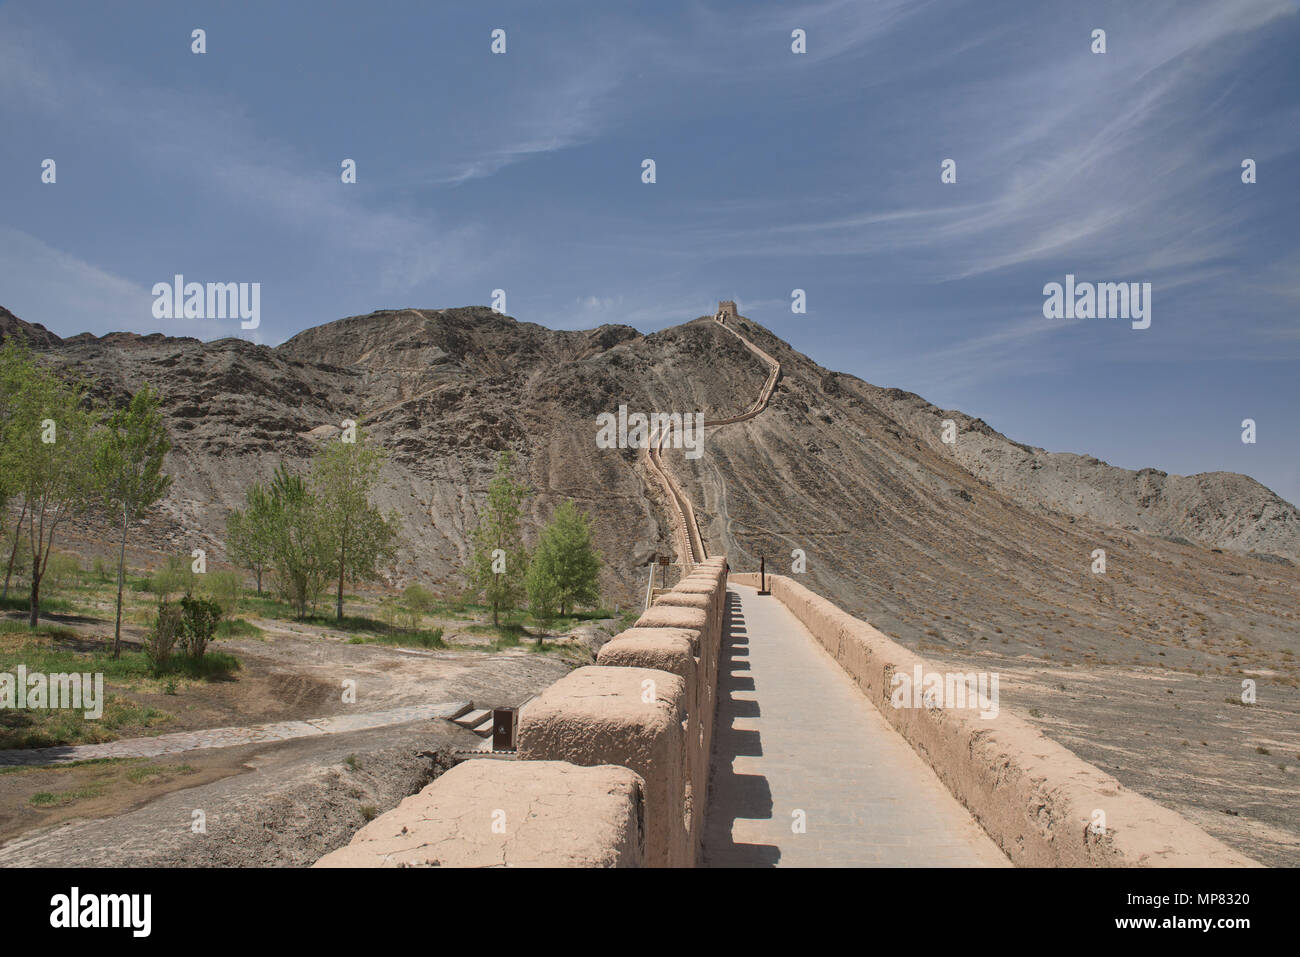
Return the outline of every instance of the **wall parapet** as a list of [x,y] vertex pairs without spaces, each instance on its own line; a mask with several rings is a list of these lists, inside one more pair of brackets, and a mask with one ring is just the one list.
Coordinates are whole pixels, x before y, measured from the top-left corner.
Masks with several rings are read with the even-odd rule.
[[[451,866],[692,866],[698,861],[703,832],[718,664],[726,605],[727,565],[722,557],[703,560],[670,591],[658,597],[633,626],[603,646],[595,665],[575,669],[529,702],[519,714],[519,761],[468,759],[360,830],[350,843],[318,860],[318,867]],[[487,829],[500,819],[500,830]]]
[[[1186,818],[1125,787],[1113,777],[1076,755],[1003,707],[992,718],[983,718],[973,709],[891,706],[894,674],[912,675],[918,665],[926,674],[943,670],[785,575],[767,575],[768,589],[806,626],[898,732],[928,762],[951,793],[968,808],[987,832],[1017,866],[1066,866],[1225,867],[1260,866],[1257,862],[1214,838]],[[758,587],[758,574],[733,574],[732,583]],[[1104,818],[1104,831],[1095,825]]]
[[360,829],[351,842],[318,860],[314,867],[500,867],[639,867],[645,860],[644,781],[628,768],[612,766],[579,767],[561,762],[479,761],[467,761],[443,773],[435,782]]

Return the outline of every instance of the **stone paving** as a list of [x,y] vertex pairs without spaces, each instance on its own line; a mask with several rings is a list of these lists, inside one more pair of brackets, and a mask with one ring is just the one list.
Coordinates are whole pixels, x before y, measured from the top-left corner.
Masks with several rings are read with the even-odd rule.
[[[776,597],[758,595],[756,589],[732,585],[728,592],[729,620],[719,677],[719,693],[703,859],[705,866],[1011,866],[1007,859],[904,739],[900,737],[796,617]],[[806,831],[795,833],[801,820]]]
[[215,728],[94,744],[0,751],[0,766],[34,766],[60,764],[93,759],[116,758],[147,758],[202,749],[220,748],[363,730],[424,719],[452,716],[469,703],[461,701],[404,707],[380,711],[241,727]]

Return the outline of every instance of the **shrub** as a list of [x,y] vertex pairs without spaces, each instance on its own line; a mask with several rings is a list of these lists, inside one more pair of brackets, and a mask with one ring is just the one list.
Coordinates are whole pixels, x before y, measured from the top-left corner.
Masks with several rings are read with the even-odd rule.
[[426,587],[416,582],[407,586],[403,592],[402,601],[410,609],[421,614],[432,612],[436,602],[434,594]]
[[181,641],[188,655],[195,659],[201,659],[216,630],[222,616],[221,607],[215,602],[206,599],[187,596],[181,599],[182,618],[181,631]]
[[176,645],[181,636],[183,616],[183,609],[178,605],[164,601],[159,604],[156,619],[144,644],[144,651],[155,673],[160,675],[169,664]]

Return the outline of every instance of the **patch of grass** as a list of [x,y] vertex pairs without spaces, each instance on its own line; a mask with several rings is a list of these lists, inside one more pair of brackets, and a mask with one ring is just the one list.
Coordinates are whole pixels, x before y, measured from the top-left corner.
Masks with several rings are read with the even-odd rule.
[[19,749],[95,743],[116,740],[124,732],[136,734],[171,720],[171,715],[159,709],[133,702],[119,695],[107,694],[100,719],[87,718],[83,710],[61,709],[29,709],[0,711],[0,749]]
[[197,680],[225,680],[242,667],[237,656],[223,652],[207,651],[202,658],[196,659],[187,655],[174,656],[160,676],[177,676]]
[[266,596],[253,596],[245,595],[238,600],[235,607],[240,613],[252,614],[262,617],[275,619],[279,618],[296,619],[296,614],[288,604]]
[[78,788],[60,792],[38,792],[29,799],[29,803],[36,807],[47,807],[66,806],[78,801],[102,796],[107,791],[105,782],[95,781]]
[[[51,626],[41,626],[33,632],[20,623],[0,622],[0,671],[13,672],[18,664],[24,664],[28,672],[60,673],[71,672],[103,673],[105,680],[127,680],[161,676],[156,673],[143,651],[125,651],[116,660],[107,651],[83,652],[57,646],[58,640],[77,639],[79,635],[67,629]],[[209,651],[200,660],[184,655],[173,656],[162,674],[198,679],[225,678],[241,667],[238,659],[228,653]]]
[[263,629],[241,618],[223,619],[217,626],[215,633],[215,638],[250,637],[260,637],[263,633]]
[[30,629],[26,622],[10,619],[2,619],[0,623],[0,635],[19,635],[66,639],[73,639],[79,637],[76,632],[67,627],[44,624],[40,625],[35,629]]
[[477,634],[495,635],[499,638],[508,639],[512,638],[517,639],[528,634],[522,622],[505,621],[501,625],[481,624],[467,626],[465,630]]
[[175,765],[151,765],[145,764],[128,769],[125,775],[128,780],[135,784],[148,783],[153,783],[158,779],[168,779],[177,776],[195,773],[196,769],[187,764]]
[[[72,610],[73,604],[68,598],[41,598],[39,605],[40,613],[45,614],[52,612],[66,612]],[[0,610],[28,612],[30,608],[30,599],[28,595],[12,595],[6,598],[0,598]]]
[[359,808],[361,815],[366,822],[370,822],[376,818],[378,814],[377,808],[372,805],[361,805]]
[[[143,759],[133,758],[78,762],[58,766],[58,770],[97,764],[126,764],[124,769],[111,769],[105,774],[78,787],[62,791],[42,791],[31,796],[28,803],[35,807],[65,807],[78,801],[102,796],[124,781],[137,785],[146,785],[167,781],[179,776],[195,773],[196,769],[189,765],[159,765],[144,763]],[[23,770],[48,772],[51,768],[31,768]]]
[[566,633],[581,624],[594,621],[613,620],[623,624],[623,629],[632,625],[640,617],[640,613],[634,610],[628,610],[617,615],[604,608],[587,611],[575,611],[558,618],[543,620],[521,611],[516,610],[502,617],[509,624],[525,624],[534,628],[541,628],[554,633]]
[[[164,674],[159,677],[143,652],[126,652],[117,660],[104,651],[86,653],[59,646],[58,642],[69,635],[65,630],[42,628],[33,633],[25,629],[0,631],[0,672],[15,673],[20,664],[30,673],[59,674],[102,674],[106,681],[129,685],[151,681],[157,678],[205,680],[224,679],[240,667],[237,657],[214,651],[197,660],[184,655],[171,659]],[[125,735],[141,734],[172,719],[168,712],[135,702],[125,696],[106,692],[99,718],[87,718],[85,708],[0,709],[0,749],[45,747],[111,741]]]
[[364,616],[352,616],[346,615],[341,619],[331,615],[309,615],[305,618],[300,620],[302,623],[311,624],[340,631],[358,633],[380,633],[389,631],[389,626],[382,621]]
[[390,645],[415,645],[428,649],[440,649],[448,647],[443,639],[444,630],[441,628],[410,631],[404,630],[385,631],[374,633],[355,635],[349,639],[348,644],[363,644],[374,643]]
[[491,645],[492,651],[499,651],[506,648],[514,648],[519,646],[523,638],[529,636],[522,624],[511,623],[496,627],[488,626],[470,630],[481,631],[491,634],[496,634],[496,638]]
[[0,775],[15,774],[46,773],[97,765],[129,764],[142,761],[142,758],[95,758],[43,766],[27,766],[15,765],[0,767]]

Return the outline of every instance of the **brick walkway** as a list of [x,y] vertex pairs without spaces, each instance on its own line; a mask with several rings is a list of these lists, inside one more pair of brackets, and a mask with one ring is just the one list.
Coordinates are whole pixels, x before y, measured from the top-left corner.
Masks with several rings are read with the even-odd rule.
[[[704,854],[705,866],[1009,866],[1009,862],[911,747],[898,735],[803,625],[775,597],[759,596],[754,588],[733,585],[729,591],[730,627],[719,676],[720,686]],[[807,833],[793,833],[796,810],[804,811]]]
[[33,766],[59,764],[92,759],[153,757],[202,749],[227,747],[362,730],[418,720],[450,716],[467,702],[442,702],[433,704],[299,721],[289,721],[245,727],[228,727],[121,740],[97,744],[0,751],[0,766]]

